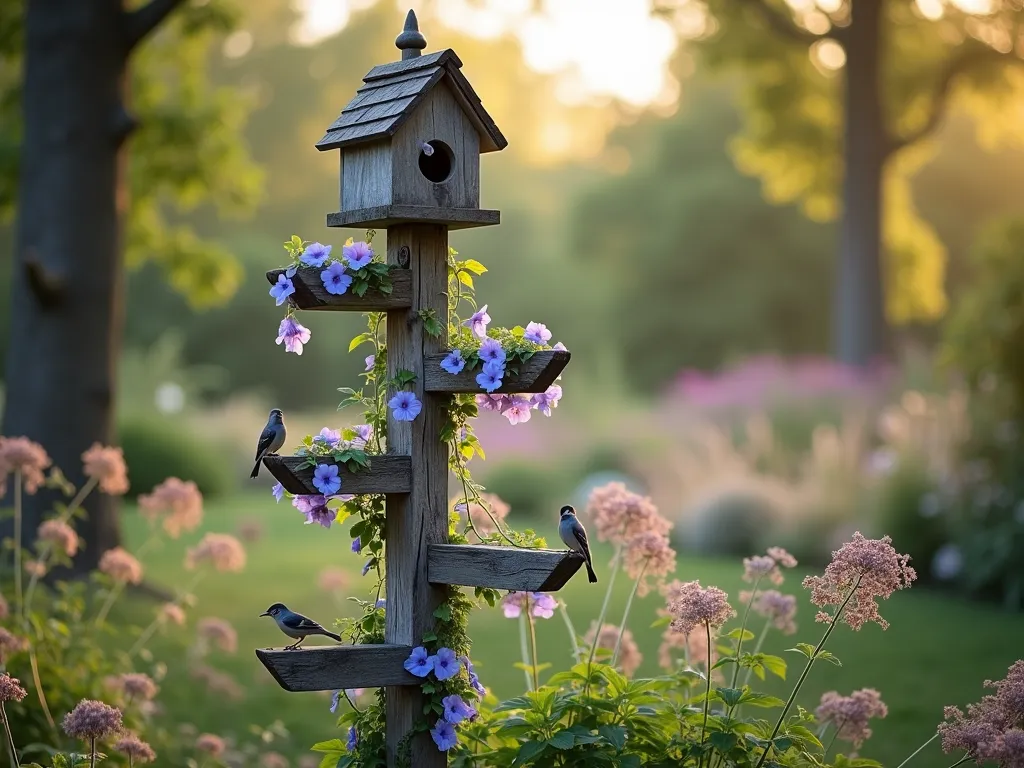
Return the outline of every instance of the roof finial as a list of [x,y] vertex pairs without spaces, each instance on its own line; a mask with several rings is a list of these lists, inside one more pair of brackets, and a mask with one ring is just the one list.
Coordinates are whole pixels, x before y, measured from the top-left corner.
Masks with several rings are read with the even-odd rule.
[[419,31],[417,18],[414,10],[410,9],[406,18],[403,31],[396,39],[395,43],[397,48],[402,51],[402,59],[405,60],[420,56],[420,51],[426,47],[426,42],[425,38]]

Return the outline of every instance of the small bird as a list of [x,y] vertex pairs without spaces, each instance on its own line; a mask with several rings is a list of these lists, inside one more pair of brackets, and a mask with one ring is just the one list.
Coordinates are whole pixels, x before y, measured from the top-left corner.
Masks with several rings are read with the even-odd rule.
[[583,555],[588,573],[588,579],[590,583],[597,583],[597,577],[592,566],[592,559],[585,529],[578,519],[575,508],[570,505],[564,505],[560,511],[559,536],[569,549]]
[[275,603],[259,616],[263,617],[268,616],[273,618],[282,632],[289,637],[297,641],[283,650],[296,650],[306,637],[312,635],[323,635],[340,642],[342,637],[325,629],[318,623],[300,614],[290,611],[283,603]]
[[270,411],[268,421],[261,434],[257,446],[255,464],[250,477],[255,479],[258,475],[261,463],[265,456],[275,454],[283,446],[286,439],[286,430],[283,420],[283,412],[276,408]]

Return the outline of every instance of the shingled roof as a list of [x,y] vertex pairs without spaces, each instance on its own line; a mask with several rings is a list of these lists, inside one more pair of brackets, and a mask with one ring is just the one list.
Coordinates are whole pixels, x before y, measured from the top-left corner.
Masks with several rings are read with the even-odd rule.
[[364,84],[316,146],[321,151],[359,144],[393,136],[433,87],[446,78],[451,91],[480,135],[480,153],[500,150],[507,146],[507,141],[483,107],[473,88],[460,70],[462,62],[452,49],[446,50],[374,67],[364,78]]

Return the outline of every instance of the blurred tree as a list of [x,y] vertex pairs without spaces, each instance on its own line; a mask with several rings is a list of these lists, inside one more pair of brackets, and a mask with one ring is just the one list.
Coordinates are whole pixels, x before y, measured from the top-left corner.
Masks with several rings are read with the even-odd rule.
[[[210,89],[204,75],[211,44],[232,27],[233,16],[220,1],[152,0],[127,10],[120,0],[32,0],[0,3],[0,164],[0,210],[17,211],[3,432],[40,440],[71,479],[81,483],[80,455],[92,442],[114,443],[115,370],[121,344],[123,311],[122,242],[130,264],[150,259],[160,265],[170,283],[199,307],[227,299],[238,285],[240,268],[223,248],[203,239],[171,216],[212,200],[225,212],[246,210],[255,201],[260,181],[238,136],[247,112],[243,102],[228,91]],[[119,537],[114,498],[93,496],[83,534],[88,543],[78,566],[90,570]],[[42,494],[29,498],[27,536],[53,499]],[[130,159],[124,145],[134,132]]]
[[[919,147],[941,123],[955,94],[984,118],[977,123],[990,139],[1021,132],[1019,108],[1024,78],[1011,66],[1021,62],[1020,3],[998,0],[979,5],[952,0],[809,0],[800,3],[777,0],[708,0],[704,3],[666,0],[666,10],[692,23],[697,5],[709,12],[701,24],[689,24],[708,63],[720,67],[740,67],[744,70],[747,119],[744,133],[733,145],[736,164],[744,171],[761,177],[768,198],[778,203],[799,200],[811,218],[830,219],[841,209],[834,329],[837,352],[843,361],[860,365],[885,352],[887,323],[935,319],[944,311],[943,272],[945,252],[932,230],[916,214],[907,178],[927,157],[928,149]],[[882,242],[887,253],[882,269]]]

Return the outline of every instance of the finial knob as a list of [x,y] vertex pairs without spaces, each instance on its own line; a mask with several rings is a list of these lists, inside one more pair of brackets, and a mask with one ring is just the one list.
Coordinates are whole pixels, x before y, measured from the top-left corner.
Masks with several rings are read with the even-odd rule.
[[420,51],[426,47],[426,42],[425,38],[419,31],[417,18],[415,12],[410,9],[407,15],[402,33],[396,39],[395,44],[398,49],[402,51],[402,59],[405,60],[420,56]]

